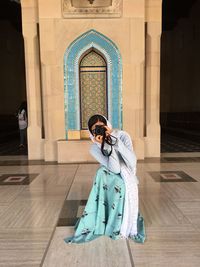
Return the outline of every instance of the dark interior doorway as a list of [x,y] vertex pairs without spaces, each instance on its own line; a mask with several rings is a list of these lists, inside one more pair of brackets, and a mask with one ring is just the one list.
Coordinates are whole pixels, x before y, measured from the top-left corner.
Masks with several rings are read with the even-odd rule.
[[20,155],[18,154],[27,155],[27,147],[19,149],[19,139],[18,120],[16,116],[18,108],[23,101],[26,101],[26,92],[25,71],[24,42],[22,32],[22,27],[21,8],[20,1],[14,0],[1,0],[0,3],[0,60],[1,58],[0,67],[0,79],[1,83],[0,90],[0,155]]
[[192,0],[188,1],[176,0],[163,0],[162,17],[163,17],[162,26],[161,49],[161,59],[160,108],[161,138],[161,152],[195,152],[200,151],[200,77],[199,73],[200,67],[200,20],[199,16],[200,12],[200,0]]

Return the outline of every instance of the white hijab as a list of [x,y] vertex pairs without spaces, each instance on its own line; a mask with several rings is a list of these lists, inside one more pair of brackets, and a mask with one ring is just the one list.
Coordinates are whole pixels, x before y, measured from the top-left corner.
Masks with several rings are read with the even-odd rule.
[[[99,144],[99,143],[95,141],[95,138],[92,134],[89,129],[89,128],[88,126],[89,136],[93,143]],[[107,122],[107,126],[112,130],[112,126],[110,122],[108,121],[106,117],[100,114],[96,114],[103,117],[106,121]]]

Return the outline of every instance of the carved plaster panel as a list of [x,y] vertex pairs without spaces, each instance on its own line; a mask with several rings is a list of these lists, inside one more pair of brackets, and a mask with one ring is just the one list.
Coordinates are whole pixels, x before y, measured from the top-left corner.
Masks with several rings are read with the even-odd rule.
[[71,3],[73,7],[78,8],[94,8],[105,7],[103,8],[107,7],[112,6],[112,2],[114,1],[110,0],[80,0],[82,1],[78,0],[71,0]]
[[120,17],[122,13],[122,1],[124,0],[62,0],[62,13],[64,18],[84,18],[103,17],[101,18],[110,17]]

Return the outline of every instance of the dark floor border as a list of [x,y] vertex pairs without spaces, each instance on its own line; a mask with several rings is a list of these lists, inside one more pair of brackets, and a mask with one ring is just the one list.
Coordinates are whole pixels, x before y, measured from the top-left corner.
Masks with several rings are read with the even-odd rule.
[[[90,164],[99,164],[96,162],[85,162],[59,163],[55,161],[50,161],[52,162],[41,160],[0,160],[0,166],[22,166],[41,165],[70,165],[77,164],[81,165]],[[200,157],[165,157],[161,158],[147,158],[140,160],[136,161],[140,164],[141,163],[181,163],[190,162],[194,163],[196,162],[200,162]]]

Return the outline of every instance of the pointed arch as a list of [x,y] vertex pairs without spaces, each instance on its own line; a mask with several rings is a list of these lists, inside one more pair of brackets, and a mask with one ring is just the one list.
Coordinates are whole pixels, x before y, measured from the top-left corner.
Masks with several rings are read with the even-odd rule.
[[102,34],[94,30],[90,30],[79,37],[72,42],[66,50],[64,56],[64,86],[65,108],[65,119],[66,139],[68,130],[80,130],[80,114],[79,112],[80,108],[79,85],[79,63],[82,56],[84,54],[92,48],[93,48],[100,52],[104,57],[107,63],[107,71],[108,75],[107,79],[108,85],[108,118],[111,122],[114,128],[122,129],[122,69],[121,56],[119,51],[116,45],[108,38]]
[[103,56],[100,52],[93,48],[91,48],[84,54],[82,56],[79,63],[79,78],[80,110],[80,121],[81,137],[84,138],[83,135],[84,133],[81,131],[87,130],[87,123],[89,118],[96,113],[101,114],[107,117],[108,115],[108,108],[107,102],[108,104],[107,89],[107,63]]

